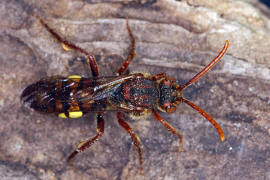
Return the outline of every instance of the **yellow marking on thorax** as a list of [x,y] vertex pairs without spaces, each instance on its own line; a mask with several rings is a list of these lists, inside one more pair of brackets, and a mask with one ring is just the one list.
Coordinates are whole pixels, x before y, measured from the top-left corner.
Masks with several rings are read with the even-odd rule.
[[76,111],[74,112],[69,112],[69,117],[72,118],[78,118],[82,116],[83,114],[83,112],[81,111]]
[[68,117],[64,114],[66,113],[62,113],[58,114],[58,117],[62,118],[66,118]]
[[69,78],[67,79],[79,79],[83,78],[79,75],[72,75],[67,77]]

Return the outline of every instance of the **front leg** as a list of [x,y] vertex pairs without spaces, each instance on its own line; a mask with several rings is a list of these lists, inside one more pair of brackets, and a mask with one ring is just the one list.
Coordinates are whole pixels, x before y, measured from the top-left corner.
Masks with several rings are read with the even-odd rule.
[[178,151],[180,152],[182,148],[183,142],[183,137],[182,133],[177,130],[170,124],[161,117],[156,110],[153,110],[153,114],[156,120],[163,124],[163,127],[164,125],[167,129],[169,131],[173,134],[177,135],[179,137],[180,143],[179,141],[179,146]]

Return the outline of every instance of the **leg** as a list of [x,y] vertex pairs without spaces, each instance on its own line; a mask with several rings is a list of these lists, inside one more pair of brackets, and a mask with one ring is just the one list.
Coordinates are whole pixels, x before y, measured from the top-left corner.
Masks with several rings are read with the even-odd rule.
[[139,156],[140,168],[141,175],[143,172],[143,163],[142,154],[140,146],[141,142],[140,138],[135,134],[131,127],[123,120],[121,116],[121,112],[118,112],[117,114],[118,122],[130,135],[135,146]]
[[98,69],[96,61],[94,56],[89,52],[70,42],[65,40],[61,37],[52,29],[42,20],[40,16],[36,15],[34,15],[47,30],[49,32],[50,32],[53,37],[62,45],[63,49],[67,51],[68,50],[72,49],[86,55],[88,60],[88,63],[91,69],[93,77],[97,77],[99,73],[98,74]]
[[123,62],[118,71],[119,76],[120,75],[122,74],[127,70],[128,66],[132,60],[135,56],[136,55],[135,50],[135,40],[132,33],[128,23],[128,18],[126,21],[126,25],[129,35],[130,39],[130,43],[129,52],[127,59]]
[[79,143],[79,146],[78,144],[77,149],[72,152],[67,159],[68,164],[74,169],[72,164],[71,161],[77,154],[83,151],[88,148],[103,135],[104,131],[104,121],[103,117],[101,113],[98,113],[97,118],[97,127],[96,132],[97,130],[97,135],[90,139],[86,141]]
[[182,148],[183,142],[183,138],[182,134],[171,125],[160,116],[156,110],[153,110],[153,114],[156,120],[163,124],[163,127],[164,125],[167,129],[168,130],[172,133],[178,136],[179,136],[180,142],[178,150],[180,152]]

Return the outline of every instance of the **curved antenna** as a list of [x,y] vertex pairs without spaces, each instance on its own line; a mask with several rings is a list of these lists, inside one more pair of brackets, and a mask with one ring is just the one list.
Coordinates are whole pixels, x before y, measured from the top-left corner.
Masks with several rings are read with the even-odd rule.
[[203,116],[215,127],[218,132],[220,136],[221,141],[223,142],[225,140],[225,136],[223,131],[219,124],[208,114],[202,109],[192,102],[182,97],[178,99],[183,102],[184,102],[190,106],[197,111]]
[[198,73],[190,80],[185,84],[180,86],[178,89],[180,91],[181,91],[191,84],[198,80],[201,77],[207,72],[216,64],[218,63],[218,62],[223,56],[226,52],[228,48],[229,44],[229,42],[227,39],[223,48],[215,59],[214,59],[203,69]]

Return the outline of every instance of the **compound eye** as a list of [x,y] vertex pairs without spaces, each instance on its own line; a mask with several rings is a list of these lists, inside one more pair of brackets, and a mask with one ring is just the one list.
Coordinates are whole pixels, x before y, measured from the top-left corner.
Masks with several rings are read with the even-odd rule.
[[176,109],[176,106],[174,105],[169,104],[167,105],[166,105],[165,109],[167,113],[174,113]]

